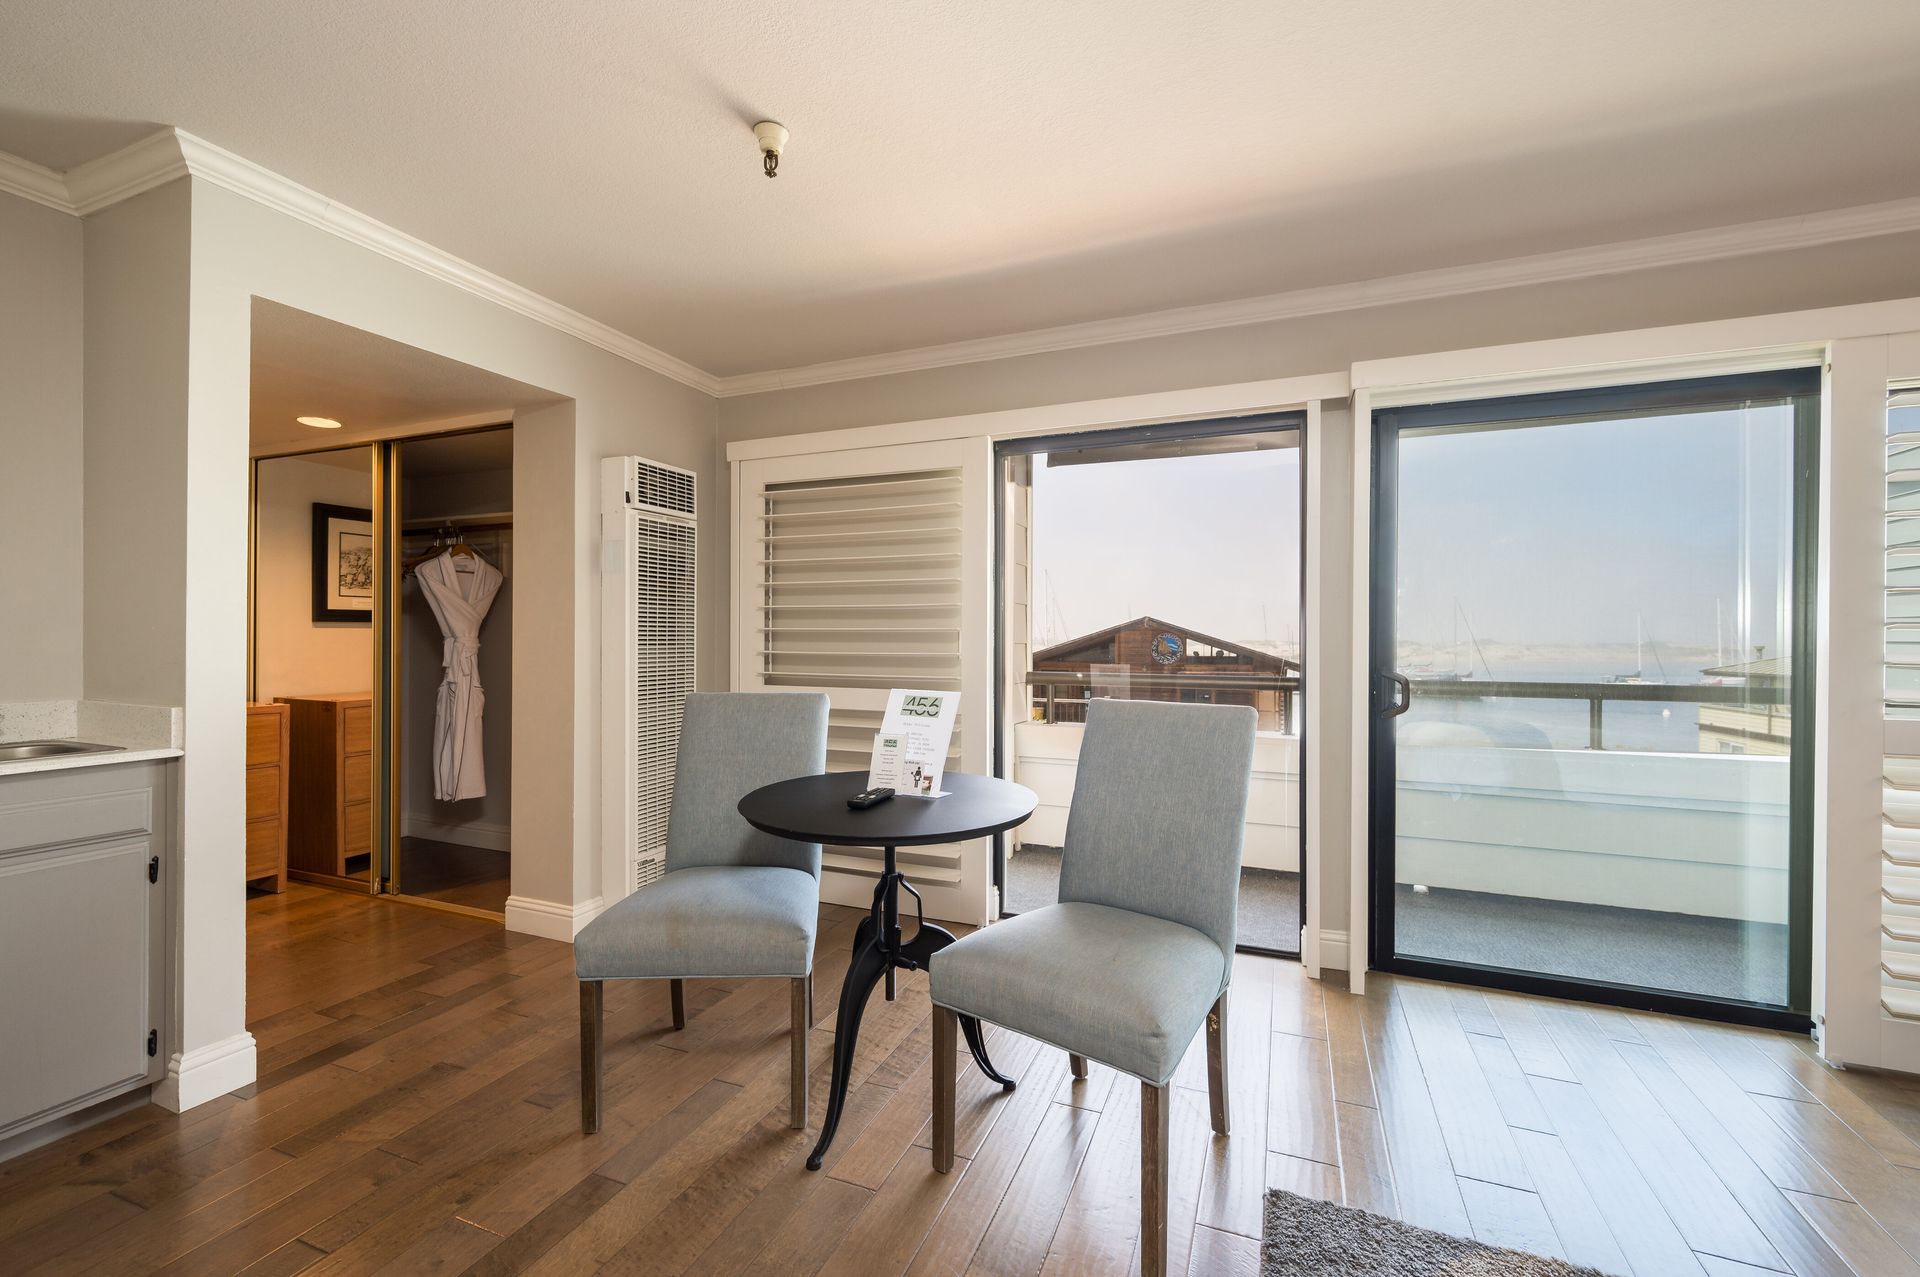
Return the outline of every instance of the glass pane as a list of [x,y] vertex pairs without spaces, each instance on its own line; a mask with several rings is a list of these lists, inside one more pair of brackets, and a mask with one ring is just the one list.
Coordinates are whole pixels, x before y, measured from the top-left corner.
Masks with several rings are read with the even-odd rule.
[[1254,786],[1244,843],[1238,939],[1244,944],[1290,952],[1297,950],[1300,930],[1299,728],[1300,700],[1300,454],[1298,429],[1266,429],[1202,438],[1128,441],[1009,457],[1004,461],[1010,523],[1005,658],[1011,696],[1027,698],[1027,720],[1016,725],[1011,750],[1015,778],[1041,794],[1041,809],[1019,832],[1006,867],[1004,910],[1022,912],[1055,902],[1064,832],[1086,710],[1091,699],[1130,699],[1252,706],[1258,715]]
[[1775,1005],[1787,1003],[1789,906],[1794,407],[1784,404],[1402,429],[1398,442],[1394,657],[1412,687],[1410,712],[1395,720],[1394,940],[1398,955]]

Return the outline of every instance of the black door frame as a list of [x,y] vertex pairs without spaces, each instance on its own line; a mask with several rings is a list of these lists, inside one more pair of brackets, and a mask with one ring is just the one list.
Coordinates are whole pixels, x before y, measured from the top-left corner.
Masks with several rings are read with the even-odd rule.
[[[1813,879],[1813,753],[1810,729],[1814,715],[1821,368],[1801,368],[1378,409],[1371,415],[1372,449],[1370,624],[1368,668],[1369,966],[1377,971],[1798,1032],[1810,1030]],[[1395,714],[1401,687],[1392,680],[1397,566],[1398,439],[1406,428],[1588,418],[1628,412],[1688,411],[1736,406],[1742,403],[1792,404],[1794,411],[1792,510],[1792,630],[1790,720],[1807,726],[1795,738],[1789,766],[1788,1004],[1781,1006],[1396,954],[1394,935],[1396,808]]]
[[[1306,672],[1310,658],[1305,600],[1309,450],[1313,445],[1304,409],[1247,412],[1248,414],[994,440],[993,450],[992,559],[994,772],[1008,779],[1011,742],[1006,739],[1005,599],[1005,502],[1004,463],[1010,457],[1050,452],[1210,438],[1248,433],[1296,431],[1300,439],[1299,545],[1301,686],[1299,722],[1299,827],[1302,835],[1298,934],[1304,929],[1309,879],[1305,844],[1308,781],[1305,727],[1307,697]],[[992,837],[991,874],[1002,917],[1018,916],[1005,909],[1007,834]],[[1237,943],[1237,952],[1296,960],[1300,951]]]

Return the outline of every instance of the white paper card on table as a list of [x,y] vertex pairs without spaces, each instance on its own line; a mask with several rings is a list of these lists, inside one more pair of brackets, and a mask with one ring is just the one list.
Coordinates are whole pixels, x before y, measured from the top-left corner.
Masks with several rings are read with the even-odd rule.
[[959,701],[959,693],[893,688],[875,743],[868,788],[890,787],[899,795],[933,798],[945,795],[940,785]]

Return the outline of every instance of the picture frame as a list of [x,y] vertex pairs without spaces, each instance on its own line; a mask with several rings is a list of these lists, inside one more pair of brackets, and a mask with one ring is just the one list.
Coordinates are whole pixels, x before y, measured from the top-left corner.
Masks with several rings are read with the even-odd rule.
[[370,509],[315,503],[312,508],[312,620],[316,623],[346,623],[371,624],[374,588],[374,536]]

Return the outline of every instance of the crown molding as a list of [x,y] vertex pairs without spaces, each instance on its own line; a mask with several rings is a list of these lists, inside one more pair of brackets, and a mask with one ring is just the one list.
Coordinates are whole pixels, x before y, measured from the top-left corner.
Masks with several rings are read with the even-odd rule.
[[1352,282],[857,357],[792,368],[719,378],[720,398],[1254,324],[1793,249],[1920,230],[1920,197],[1902,200]]
[[10,194],[62,212],[73,213],[64,177],[56,171],[0,151],[0,193]]
[[169,128],[63,174],[0,152],[0,191],[82,217],[188,174],[260,203],[716,398],[724,398],[1463,295],[1803,248],[1920,230],[1920,197],[1285,292],[737,375],[718,376],[435,247],[187,132]]
[[65,176],[71,211],[83,217],[187,175],[190,171],[182,145],[189,135],[163,129],[121,149],[68,171]]
[[719,379],[693,365],[342,204],[185,131],[171,128],[156,132],[127,147],[62,174],[0,154],[0,188],[82,218],[183,176],[192,176],[318,228],[709,395],[717,395]]

